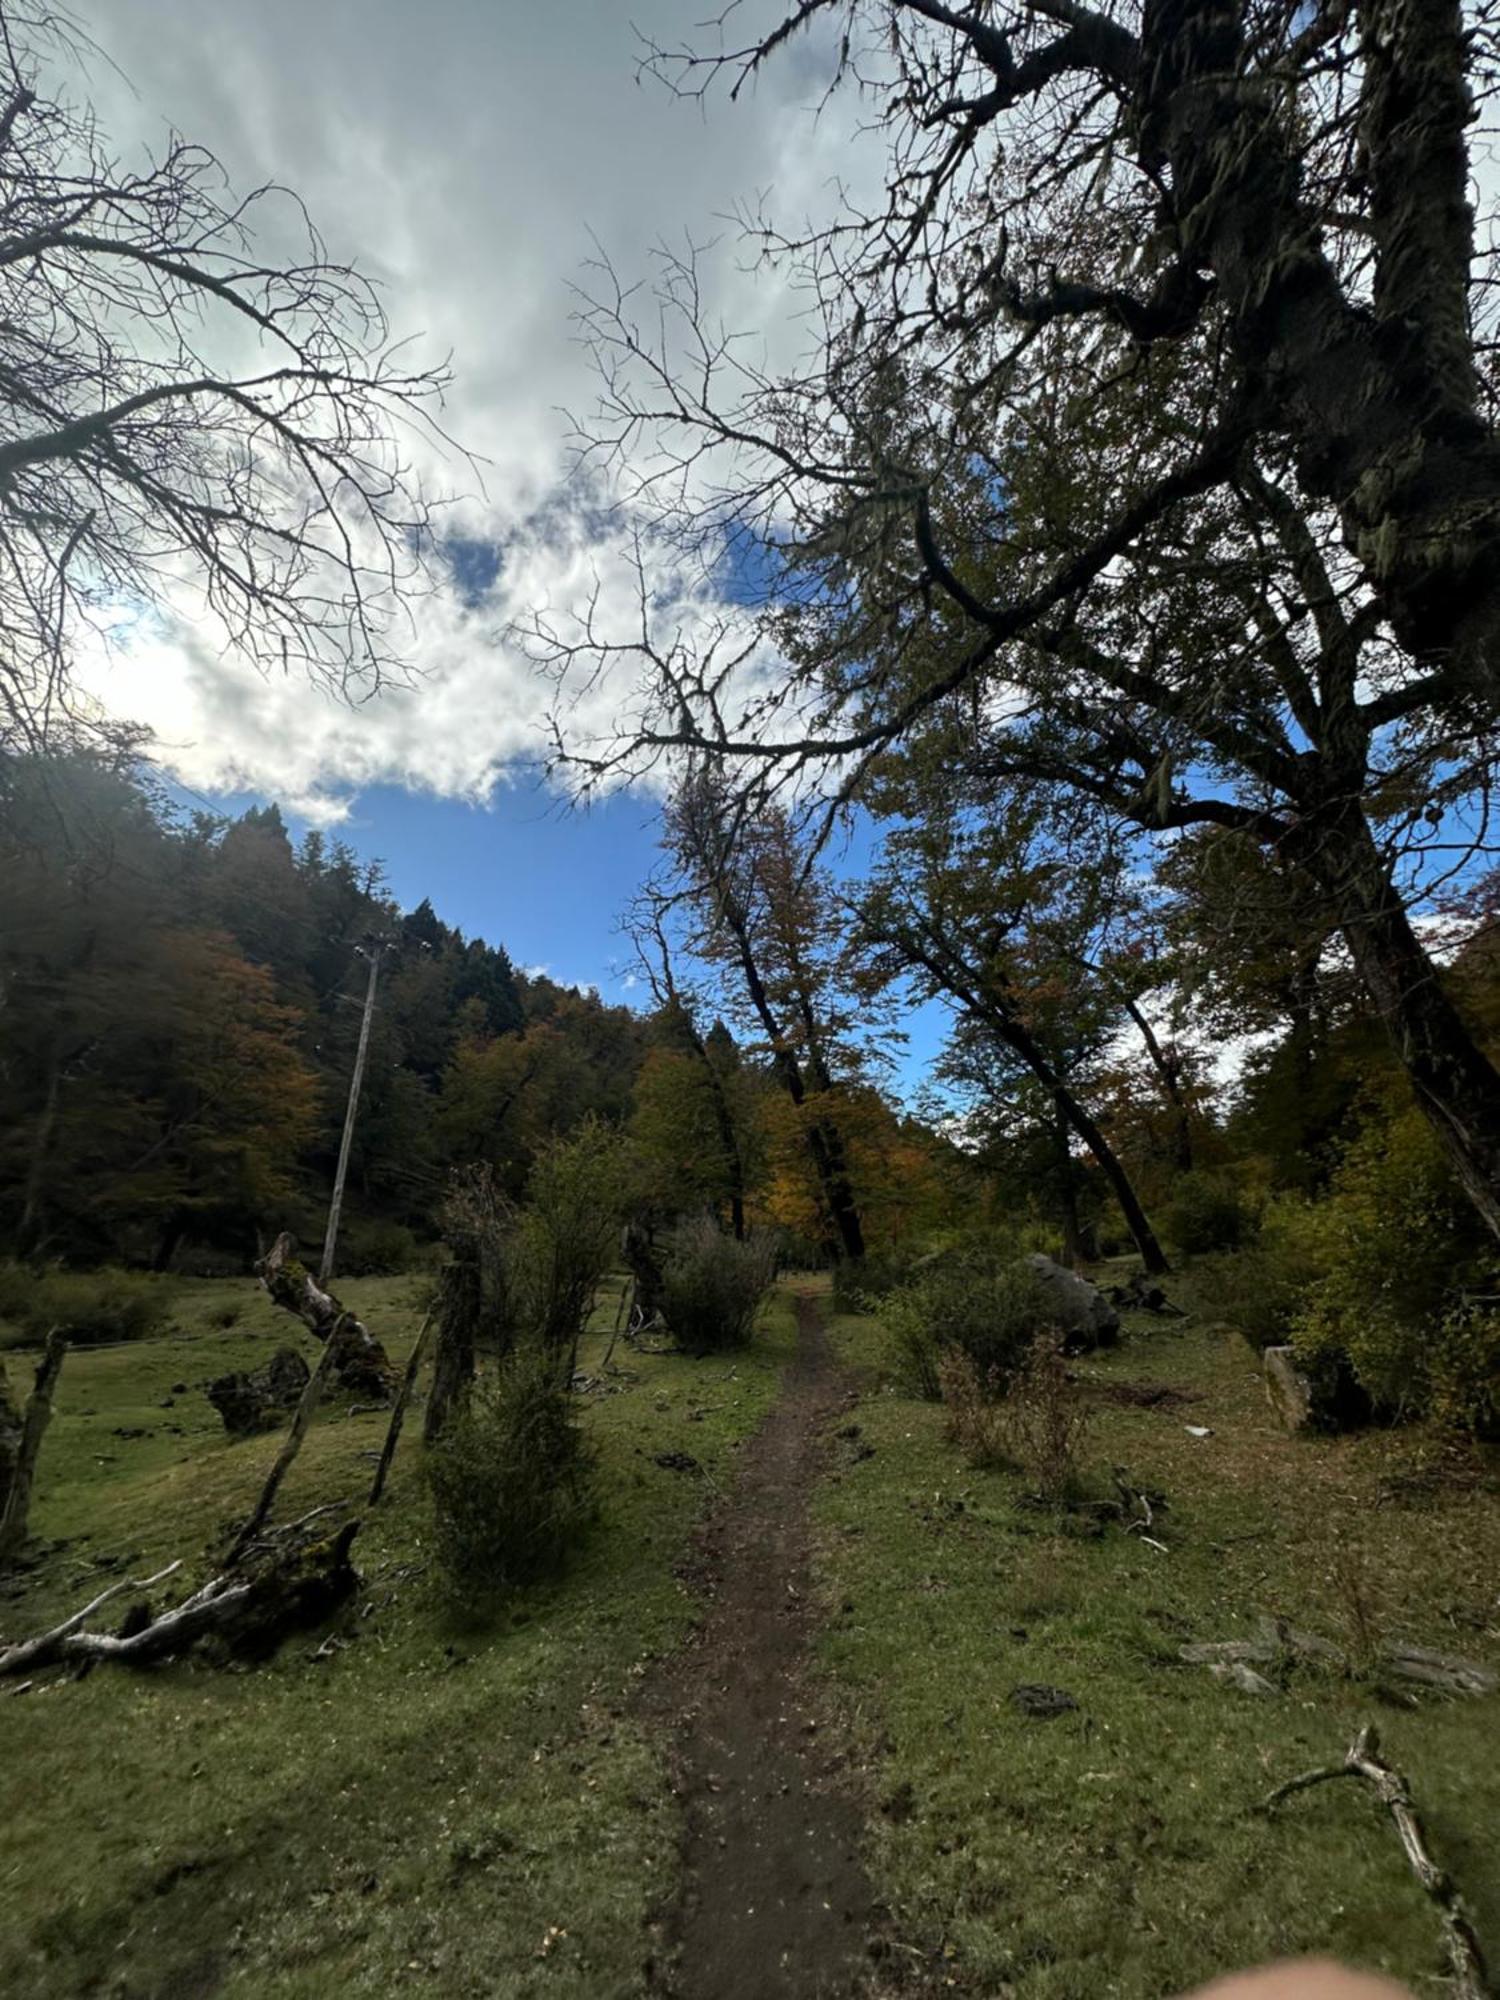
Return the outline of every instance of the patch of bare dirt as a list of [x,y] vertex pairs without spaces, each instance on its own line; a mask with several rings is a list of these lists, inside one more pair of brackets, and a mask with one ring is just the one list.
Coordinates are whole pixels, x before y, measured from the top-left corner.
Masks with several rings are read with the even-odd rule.
[[865,1814],[849,1781],[849,1752],[811,1686],[808,1666],[814,1627],[808,1501],[824,1457],[831,1421],[848,1406],[849,1391],[828,1351],[814,1300],[798,1297],[799,1350],[775,1408],[743,1454],[737,1489],[704,1531],[701,1579],[709,1605],[695,1639],[661,1668],[646,1691],[647,1711],[674,1731],[674,1780],[685,1814],[681,1896],[663,1923],[670,1955],[657,1973],[662,1988],[679,2000],[846,2000],[874,1993],[872,1948],[878,1949],[879,1917],[859,1857]]

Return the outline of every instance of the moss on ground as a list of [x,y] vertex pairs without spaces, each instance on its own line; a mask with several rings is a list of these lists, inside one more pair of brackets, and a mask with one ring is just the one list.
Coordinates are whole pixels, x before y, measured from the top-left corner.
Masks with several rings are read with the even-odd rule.
[[[865,1378],[858,1441],[842,1449],[818,1502],[821,1579],[829,1613],[820,1658],[867,1748],[876,1800],[869,1866],[901,1940],[956,1991],[1055,2000],[1175,1993],[1226,1969],[1288,1953],[1327,1950],[1434,1992],[1445,1970],[1435,1913],[1412,1880],[1389,1819],[1362,1786],[1337,1785],[1297,1798],[1269,1820],[1254,1807],[1281,1778],[1340,1758],[1362,1718],[1378,1721],[1391,1759],[1409,1774],[1438,1856],[1456,1875],[1491,1951],[1500,1954],[1500,1698],[1396,1704],[1368,1683],[1301,1668],[1276,1700],[1241,1694],[1177,1658],[1181,1643],[1249,1634],[1259,1613],[1278,1613],[1357,1650],[1374,1634],[1425,1643],[1500,1666],[1500,1487],[1492,1460],[1451,1459],[1433,1434],[1384,1430],[1327,1442],[1289,1437],[1273,1423],[1249,1348],[1198,1318],[1178,1324],[1139,1318],[1119,1351],[1077,1364],[1099,1392],[1128,1383],[1170,1384],[1196,1400],[1150,1408],[1102,1400],[1084,1455],[1102,1492],[1113,1464],[1169,1496],[1157,1550],[1115,1527],[1093,1540],[1082,1523],[1027,1507],[1017,1475],[972,1471],[943,1439],[941,1412],[879,1387],[880,1328],[869,1318],[834,1322],[836,1344]],[[1053,1719],[1027,1719],[1009,1699],[1019,1683],[1060,1686],[1079,1706]]]
[[[452,1621],[427,1564],[418,1420],[408,1427],[388,1491],[354,1547],[369,1586],[347,1625],[348,1647],[314,1663],[315,1638],[289,1644],[269,1666],[241,1672],[183,1663],[145,1674],[108,1670],[0,1700],[0,1990],[43,1999],[92,1991],[125,2000],[219,1992],[289,1997],[413,1990],[503,1996],[612,1996],[642,1991],[653,1909],[671,1890],[678,1826],[659,1751],[632,1719],[629,1695],[646,1662],[679,1641],[694,1607],[677,1574],[709,1481],[723,1484],[736,1446],[766,1410],[792,1343],[789,1315],[774,1310],[751,1352],[701,1361],[616,1351],[628,1374],[613,1393],[588,1395],[585,1421],[600,1450],[600,1519],[562,1580],[517,1599],[499,1626],[474,1631]],[[69,1355],[41,1465],[32,1525],[53,1547],[21,1589],[0,1596],[0,1633],[20,1635],[77,1606],[122,1567],[139,1575],[180,1554],[193,1566],[220,1525],[248,1508],[276,1450],[276,1436],[230,1443],[200,1388],[214,1373],[263,1362],[281,1341],[316,1350],[250,1283],[182,1283],[173,1328],[159,1339]],[[317,1419],[277,1506],[283,1520],[339,1494],[364,1492],[387,1418],[331,1405]],[[400,1364],[417,1329],[419,1286],[371,1279],[340,1288]],[[657,1467],[655,1453],[687,1450],[707,1477]],[[585,1340],[582,1364],[596,1367],[604,1331]]]

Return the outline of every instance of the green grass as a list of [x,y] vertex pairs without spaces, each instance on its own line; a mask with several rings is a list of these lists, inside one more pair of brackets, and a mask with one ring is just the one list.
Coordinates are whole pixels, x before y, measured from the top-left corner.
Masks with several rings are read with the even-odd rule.
[[[631,1375],[614,1394],[587,1396],[586,1423],[600,1450],[600,1519],[564,1578],[523,1597],[488,1631],[455,1624],[425,1563],[419,1417],[407,1430],[387,1494],[355,1544],[369,1586],[348,1625],[349,1648],[314,1664],[310,1637],[253,1672],[186,1663],[143,1674],[107,1669],[0,1703],[0,1990],[37,1997],[99,1993],[130,2000],[220,1991],[282,1997],[422,1990],[445,1994],[607,1996],[640,1992],[654,1906],[670,1893],[678,1826],[658,1749],[633,1719],[631,1694],[649,1660],[677,1643],[694,1608],[675,1572],[703,1503],[705,1480],[654,1465],[657,1450],[687,1449],[718,1484],[770,1401],[791,1341],[788,1315],[774,1311],[752,1351],[705,1361],[616,1353]],[[21,1593],[0,1597],[0,1631],[19,1636],[80,1603],[109,1579],[97,1559],[126,1557],[137,1575],[180,1553],[200,1575],[205,1542],[255,1497],[278,1440],[228,1441],[198,1385],[221,1369],[256,1363],[298,1330],[245,1282],[181,1284],[174,1329],[158,1340],[69,1355],[40,1468],[32,1527],[55,1546]],[[318,1419],[278,1503],[280,1519],[367,1485],[385,1414],[350,1417],[335,1404]],[[416,1330],[416,1285],[372,1279],[341,1288],[401,1361]],[[243,1307],[231,1328],[214,1324],[228,1302]],[[585,1341],[583,1365],[597,1364],[600,1334]]]
[[[1439,1449],[1419,1433],[1376,1432],[1325,1443],[1288,1437],[1273,1425],[1248,1347],[1218,1328],[1140,1321],[1121,1350],[1078,1365],[1098,1382],[1170,1382],[1202,1400],[1155,1410],[1102,1406],[1084,1453],[1101,1491],[1114,1463],[1167,1494],[1163,1554],[1112,1527],[1101,1540],[1022,1503],[1019,1477],[970,1470],[941,1436],[941,1412],[878,1387],[880,1328],[868,1319],[842,1319],[834,1338],[867,1383],[857,1420],[874,1455],[842,1454],[819,1499],[820,1576],[828,1610],[821,1663],[857,1723],[876,1795],[869,1865],[902,1941],[942,1965],[955,1990],[1041,1999],[1175,1993],[1226,1969],[1293,1952],[1324,1951],[1389,1972],[1430,1993],[1444,1971],[1435,1912],[1412,1880],[1390,1821],[1363,1786],[1337,1785],[1294,1799],[1270,1820],[1253,1808],[1284,1777],[1340,1758],[1362,1718],[1377,1720],[1391,1758],[1411,1779],[1438,1858],[1455,1873],[1491,1952],[1500,1952],[1500,1699],[1390,1706],[1369,1686],[1303,1668],[1278,1701],[1241,1694],[1177,1659],[1179,1644],[1249,1633],[1258,1612],[1275,1612],[1347,1644],[1359,1622],[1500,1666],[1500,1489],[1491,1467],[1466,1484],[1425,1483]],[[1077,1697],[1079,1711],[1046,1721],[1023,1718],[1008,1697],[1019,1682],[1059,1685]]]

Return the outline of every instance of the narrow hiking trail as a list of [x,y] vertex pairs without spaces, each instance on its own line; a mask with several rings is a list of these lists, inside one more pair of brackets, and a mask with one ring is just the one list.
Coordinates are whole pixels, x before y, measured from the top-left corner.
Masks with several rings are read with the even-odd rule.
[[829,1350],[814,1298],[797,1296],[798,1350],[774,1409],[744,1453],[735,1492],[704,1531],[709,1607],[696,1639],[665,1665],[650,1698],[653,1710],[675,1728],[674,1781],[685,1815],[681,1895],[665,1926],[675,1959],[665,1984],[676,2000],[843,2000],[872,1992],[870,1948],[876,1915],[859,1857],[864,1814],[847,1781],[847,1756],[809,1687],[809,1659],[816,1619],[811,1594],[809,1499],[823,1462],[825,1435],[849,1394]]

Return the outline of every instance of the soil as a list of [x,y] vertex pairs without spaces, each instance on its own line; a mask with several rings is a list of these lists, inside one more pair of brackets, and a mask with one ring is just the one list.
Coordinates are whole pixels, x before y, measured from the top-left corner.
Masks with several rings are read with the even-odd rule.
[[664,1665],[648,1692],[649,1711],[674,1726],[674,1783],[685,1814],[681,1895],[664,1926],[671,1954],[657,1976],[675,2000],[847,2000],[874,1993],[872,1951],[878,1950],[879,1917],[859,1858],[865,1815],[853,1785],[849,1749],[810,1677],[810,1650],[817,1619],[811,1586],[809,1497],[820,1470],[830,1424],[852,1397],[828,1351],[815,1301],[804,1294],[796,1300],[800,1346],[778,1402],[743,1455],[737,1489],[704,1530],[700,1579],[710,1602],[694,1641]]

